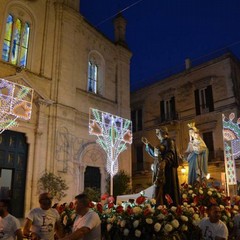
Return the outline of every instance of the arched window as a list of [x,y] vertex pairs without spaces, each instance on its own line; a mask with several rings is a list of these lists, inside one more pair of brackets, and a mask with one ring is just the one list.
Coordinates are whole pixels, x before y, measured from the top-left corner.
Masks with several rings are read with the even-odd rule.
[[88,91],[90,92],[97,93],[97,87],[98,81],[97,83],[98,77],[98,67],[93,61],[89,61],[88,64]]
[[103,57],[96,51],[91,51],[89,55],[88,62],[88,78],[87,91],[90,92],[101,95],[104,95],[104,71],[105,65]]
[[23,22],[19,19],[18,18],[14,19],[13,15],[8,15],[6,24],[2,54],[2,58],[4,61],[12,63],[12,64],[21,66],[25,67],[27,62],[28,44],[29,40],[30,28],[29,23],[25,22]]

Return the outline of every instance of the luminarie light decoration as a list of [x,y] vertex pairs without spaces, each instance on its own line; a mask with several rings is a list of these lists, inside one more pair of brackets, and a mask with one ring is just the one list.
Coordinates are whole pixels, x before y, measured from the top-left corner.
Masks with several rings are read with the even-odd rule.
[[118,165],[118,157],[120,153],[127,149],[126,143],[131,144],[132,142],[132,123],[130,120],[122,118],[118,116],[95,109],[91,108],[90,107],[89,132],[90,135],[96,135],[98,139],[96,141],[103,149],[106,152],[107,156],[106,170],[110,175],[110,194],[113,195],[113,177],[117,174],[119,166]]
[[17,120],[19,118],[26,120],[29,120],[31,117],[32,104],[33,96],[33,89],[30,88],[22,85],[5,80],[0,78],[0,135],[4,130],[9,129],[18,125]]
[[227,187],[228,193],[229,195],[229,185],[233,185],[237,184],[236,172],[235,159],[236,158],[240,156],[240,118],[238,118],[236,123],[233,122],[235,116],[234,112],[229,115],[229,119],[226,118],[224,114],[222,115],[223,127],[223,135],[224,149],[225,167],[227,183]]

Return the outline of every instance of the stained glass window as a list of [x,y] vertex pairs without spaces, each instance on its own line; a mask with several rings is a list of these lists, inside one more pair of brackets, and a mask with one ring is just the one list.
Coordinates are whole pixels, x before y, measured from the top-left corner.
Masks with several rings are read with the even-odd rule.
[[9,61],[9,56],[11,43],[12,33],[13,21],[13,17],[10,15],[8,15],[7,20],[5,32],[4,42],[3,44],[2,59],[5,61]]
[[22,23],[20,19],[16,18],[15,20],[12,15],[8,15],[6,25],[4,43],[2,53],[2,59],[15,65],[26,66],[27,59],[28,45],[29,40],[30,28],[29,23]]
[[90,92],[97,93],[97,84],[98,70],[98,66],[92,62],[90,61],[89,60],[88,69],[88,91]]

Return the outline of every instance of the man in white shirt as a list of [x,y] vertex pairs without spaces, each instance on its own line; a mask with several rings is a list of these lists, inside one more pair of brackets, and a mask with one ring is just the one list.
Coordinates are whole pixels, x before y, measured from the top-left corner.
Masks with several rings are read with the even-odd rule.
[[75,210],[78,215],[75,220],[74,223],[73,228],[73,232],[70,234],[59,240],[101,240],[101,221],[97,213],[90,209],[89,210],[89,205],[90,201],[87,196],[86,194],[80,194],[75,197]]
[[19,220],[12,215],[8,212],[9,202],[9,200],[3,199],[1,200],[0,201],[0,239],[5,240],[13,240],[17,239],[18,240],[22,240],[23,238],[22,234]]
[[61,236],[61,229],[60,218],[59,214],[56,209],[51,208],[52,202],[52,198],[50,194],[45,192],[45,193],[40,194],[39,197],[40,208],[35,208],[30,211],[26,219],[23,230],[24,235],[32,239],[33,240],[54,240],[54,236],[55,232],[58,236]]
[[202,231],[202,235],[204,240],[227,240],[228,238],[228,231],[227,227],[220,219],[221,215],[221,211],[219,206],[215,204],[213,204],[208,207],[208,217],[204,218],[200,221],[199,226],[200,227]]

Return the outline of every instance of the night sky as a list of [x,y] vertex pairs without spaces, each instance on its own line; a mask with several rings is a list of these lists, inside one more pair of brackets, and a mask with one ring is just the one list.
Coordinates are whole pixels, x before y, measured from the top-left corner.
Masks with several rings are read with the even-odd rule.
[[195,65],[221,55],[230,50],[240,59],[240,0],[135,0],[80,0],[80,13],[94,26],[112,40],[114,39],[113,17],[120,11],[124,10],[122,13],[127,21],[126,39],[129,47],[133,54],[131,61],[131,91],[134,91],[170,75],[184,70],[184,62],[186,58],[191,58],[193,65]]

